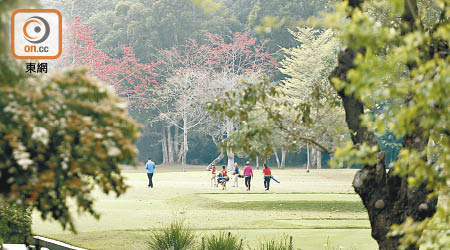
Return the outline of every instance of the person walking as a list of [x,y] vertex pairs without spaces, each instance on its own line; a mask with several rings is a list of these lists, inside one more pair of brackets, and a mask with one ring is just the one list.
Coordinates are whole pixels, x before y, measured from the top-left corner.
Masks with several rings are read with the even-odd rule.
[[270,182],[271,178],[271,170],[265,162],[264,165],[263,171],[264,177],[264,183],[265,191],[268,191],[269,189]]
[[214,164],[212,165],[211,174],[212,172],[211,181],[211,187],[216,187],[218,186],[216,178],[216,168]]
[[238,186],[239,170],[238,165],[235,161],[234,166],[234,171],[233,173],[234,177],[233,181],[234,179],[233,187],[238,187]]
[[150,159],[152,158],[148,158],[148,160],[145,167],[146,167],[148,179],[149,181],[148,187],[154,188],[153,187],[153,183],[152,179],[154,174],[154,171],[156,167],[155,163]]
[[253,177],[253,173],[252,168],[247,160],[246,165],[244,169],[244,172],[245,184],[247,188],[247,191],[250,191],[251,185],[251,180]]

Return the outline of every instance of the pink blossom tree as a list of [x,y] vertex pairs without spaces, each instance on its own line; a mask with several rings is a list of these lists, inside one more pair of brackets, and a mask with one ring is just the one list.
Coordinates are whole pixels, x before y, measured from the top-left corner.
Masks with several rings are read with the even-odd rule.
[[[276,65],[273,54],[268,53],[265,46],[266,41],[258,42],[256,38],[252,38],[248,33],[241,33],[237,32],[224,36],[209,33],[201,45],[195,41],[189,39],[183,47],[161,51],[161,69],[166,81],[163,85],[160,98],[164,100],[157,108],[160,113],[160,117],[168,123],[167,140],[162,151],[167,154],[168,161],[175,158],[170,155],[178,152],[184,164],[188,148],[187,133],[197,127],[208,133],[215,143],[231,135],[235,128],[234,124],[230,120],[222,121],[214,121],[208,114],[205,108],[205,103],[228,90],[238,87],[241,81],[255,81],[265,75],[271,75]],[[171,143],[170,126],[175,126],[175,134],[174,141],[179,139],[176,136],[179,128],[183,131],[183,144],[178,149],[178,143]],[[229,169],[234,162],[234,153],[229,149],[227,152]],[[213,161],[216,162],[222,159],[224,155],[222,153]],[[186,101],[188,97],[191,102]]]
[[88,65],[91,69],[91,73],[100,79],[109,83],[114,87],[117,94],[122,97],[127,99],[129,104],[130,109],[139,111],[149,109],[154,97],[155,91],[160,88],[155,79],[157,75],[155,68],[159,63],[142,63],[135,55],[131,45],[120,45],[122,54],[119,56],[109,55],[99,49],[95,38],[94,37],[95,31],[91,29],[88,25],[83,24],[80,18],[76,17],[73,21],[66,26],[65,34],[64,51],[63,56],[59,59],[58,64],[63,66],[68,65]]

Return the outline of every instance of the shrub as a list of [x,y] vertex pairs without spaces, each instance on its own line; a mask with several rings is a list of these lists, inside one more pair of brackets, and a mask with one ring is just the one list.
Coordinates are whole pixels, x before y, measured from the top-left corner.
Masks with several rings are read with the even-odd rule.
[[31,237],[31,210],[21,207],[17,205],[7,203],[3,201],[0,201],[0,242],[9,243],[25,243],[30,235]]
[[261,242],[258,248],[258,250],[294,250],[292,236],[288,237],[287,235],[283,235],[279,242],[272,239]]
[[206,237],[206,241],[202,239],[202,245],[200,250],[243,250],[242,243],[242,239],[240,239],[229,232],[228,233],[224,232],[219,233],[219,234]]
[[195,243],[195,234],[190,228],[186,227],[182,221],[178,221],[171,223],[168,227],[164,228],[160,231],[158,231],[153,234],[148,242],[148,249],[153,250],[189,250],[194,249]]

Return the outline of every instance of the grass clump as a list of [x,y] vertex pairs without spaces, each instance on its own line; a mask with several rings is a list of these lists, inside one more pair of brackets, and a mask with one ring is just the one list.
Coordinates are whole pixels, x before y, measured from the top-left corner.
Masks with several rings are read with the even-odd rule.
[[164,228],[160,231],[155,232],[150,238],[148,242],[148,249],[151,250],[193,250],[195,246],[195,234],[190,228],[185,226],[183,221],[176,221],[171,223],[168,227]]
[[229,232],[228,233],[224,232],[222,232],[216,235],[211,235],[205,238],[202,238],[202,241],[201,246],[199,250],[243,250],[243,240],[233,235]]
[[267,240],[265,241],[261,241],[257,250],[294,250],[292,236],[288,237],[287,235],[283,235],[281,239],[279,241],[275,241],[274,239]]

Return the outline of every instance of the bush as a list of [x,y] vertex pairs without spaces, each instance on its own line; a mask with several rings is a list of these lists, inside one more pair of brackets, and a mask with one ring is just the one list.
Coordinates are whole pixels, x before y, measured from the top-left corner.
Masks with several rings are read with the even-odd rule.
[[273,240],[267,240],[263,242],[260,242],[260,244],[258,248],[258,250],[294,250],[293,245],[292,236],[288,237],[287,235],[283,235],[283,237],[278,242],[272,239]]
[[242,243],[242,239],[240,239],[229,232],[229,233],[222,232],[217,235],[212,235],[207,237],[206,240],[202,239],[202,244],[200,250],[243,250]]
[[9,243],[25,243],[30,235],[31,237],[31,209],[27,209],[19,206],[6,203],[7,202],[0,201],[0,242]]
[[148,242],[148,249],[153,250],[189,250],[194,249],[195,243],[195,233],[189,228],[184,226],[184,223],[181,221],[176,221],[171,224],[167,227],[153,234]]

